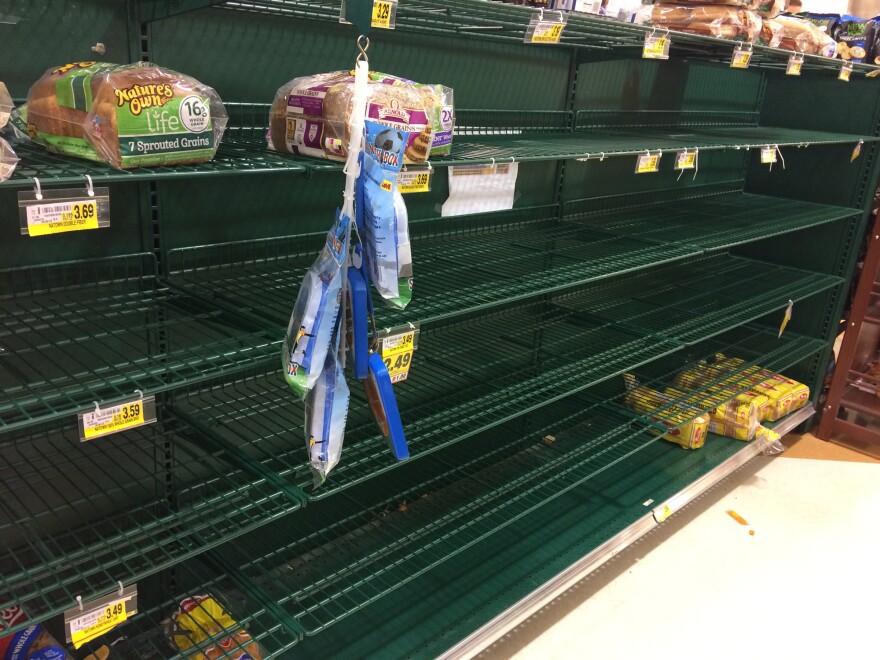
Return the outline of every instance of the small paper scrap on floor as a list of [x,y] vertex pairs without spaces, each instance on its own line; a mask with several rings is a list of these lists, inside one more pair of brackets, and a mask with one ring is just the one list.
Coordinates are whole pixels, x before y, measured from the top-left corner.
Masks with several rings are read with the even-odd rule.
[[748,525],[748,522],[741,516],[736,512],[732,510],[727,510],[726,513],[732,518],[742,525]]

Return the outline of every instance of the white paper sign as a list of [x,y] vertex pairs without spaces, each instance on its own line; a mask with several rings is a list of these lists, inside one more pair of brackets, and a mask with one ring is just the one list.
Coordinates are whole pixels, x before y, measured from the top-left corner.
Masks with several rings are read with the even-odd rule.
[[449,196],[442,207],[441,216],[446,217],[513,209],[518,168],[518,163],[503,163],[495,165],[470,165],[449,167]]

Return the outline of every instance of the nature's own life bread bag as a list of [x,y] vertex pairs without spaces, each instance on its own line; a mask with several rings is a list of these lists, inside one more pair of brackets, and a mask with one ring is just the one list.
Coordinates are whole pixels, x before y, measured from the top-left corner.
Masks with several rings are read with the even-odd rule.
[[105,162],[121,168],[202,162],[213,158],[226,125],[227,117],[222,102],[214,90],[192,78],[148,63],[125,65],[81,61],[49,70],[30,88],[26,106],[16,110],[15,126],[33,140],[54,152]]
[[[342,161],[347,157],[348,127],[353,101],[354,77],[351,71],[339,71],[296,78],[278,89],[270,113],[269,145],[273,150]],[[367,112],[367,119],[410,134],[404,154],[404,163],[416,164],[425,162],[430,156],[448,155],[451,146],[454,117],[452,89],[438,85],[424,85],[383,73],[370,72]]]

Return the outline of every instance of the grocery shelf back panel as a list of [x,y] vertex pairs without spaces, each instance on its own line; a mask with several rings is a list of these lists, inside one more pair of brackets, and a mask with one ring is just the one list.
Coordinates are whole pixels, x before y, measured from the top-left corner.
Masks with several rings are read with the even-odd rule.
[[[806,423],[814,412],[880,168],[880,88],[867,65],[856,65],[849,84],[838,79],[841,62],[807,55],[801,76],[785,76],[788,52],[756,45],[749,69],[730,68],[733,41],[672,32],[669,61],[641,58],[647,27],[572,13],[556,46],[522,42],[535,9],[481,0],[399,0],[396,29],[371,31],[370,70],[454,88],[456,128],[450,155],[431,157],[431,191],[406,196],[414,269],[413,299],[404,311],[376,304],[377,329],[420,324],[409,377],[394,388],[412,457],[397,463],[371,414],[365,389],[353,378],[343,457],[324,483],[316,487],[305,447],[303,406],[284,383],[279,357],[283,335],[303,276],[321,247],[344,186],[342,163],[271,151],[266,145],[275,91],[295,77],[351,69],[357,52],[355,28],[338,22],[340,0],[39,0],[11,0],[0,13],[0,73],[18,103],[44,71],[70,61],[153,62],[215,88],[230,119],[214,160],[121,170],[14,140],[21,163],[0,188],[0,478],[9,491],[0,501],[0,611],[20,604],[25,614],[0,635],[43,621],[56,626],[66,609],[137,583],[139,613],[85,647],[90,652],[106,641],[117,658],[188,657],[172,634],[184,608],[212,607],[188,633],[198,649],[223,648],[227,658],[256,640],[268,657],[451,656],[478,652],[560,592],[770,445],[770,433],[747,442],[709,432],[698,449],[684,450],[679,440],[715,410],[747,395],[757,374],[782,374],[811,388],[795,410],[763,423],[781,435]],[[87,180],[110,190],[110,227],[48,236],[22,235],[18,207],[19,192],[87,187]],[[471,165],[492,171],[515,164],[518,171],[512,209],[444,217],[452,168]],[[156,421],[82,443],[79,417],[129,402],[135,396],[155,401]],[[672,168],[682,151],[697,154],[692,170]],[[645,154],[658,157],[657,171],[637,171]],[[680,385],[688,372],[702,374],[692,388]],[[761,162],[764,149],[774,149],[776,163]],[[791,300],[792,319],[778,331]]]

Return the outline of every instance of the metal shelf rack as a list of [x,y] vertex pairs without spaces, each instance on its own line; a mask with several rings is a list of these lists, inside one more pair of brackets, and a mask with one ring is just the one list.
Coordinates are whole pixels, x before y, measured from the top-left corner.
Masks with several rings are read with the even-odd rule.
[[[18,99],[45,68],[82,57],[100,39],[111,62],[150,59],[210,84],[226,100],[230,121],[216,160],[198,165],[122,171],[16,144],[22,160],[14,177],[0,185],[0,206],[14,216],[17,193],[39,180],[44,188],[92,182],[109,186],[114,214],[110,228],[55,237],[21,237],[17,223],[0,224],[0,478],[13,489],[0,503],[0,608],[22,603],[29,625],[135,580],[142,592],[141,613],[103,639],[136,658],[168,657],[167,619],[183,597],[215,592],[272,657],[424,656],[479,646],[571,576],[657,523],[645,502],[679,504],[760,451],[762,445],[712,437],[705,448],[690,453],[657,438],[665,408],[648,418],[623,406],[623,373],[661,388],[683,367],[722,351],[810,384],[815,402],[880,166],[880,89],[857,64],[849,84],[836,79],[841,63],[808,56],[800,79],[783,75],[789,53],[757,47],[748,72],[729,68],[733,42],[675,33],[669,62],[640,59],[646,28],[572,14],[559,47],[522,44],[531,9],[475,0],[407,0],[401,3],[397,30],[374,33],[370,66],[417,80],[442,82],[456,88],[456,132],[451,156],[436,159],[432,192],[408,197],[415,262],[415,297],[406,312],[378,309],[377,325],[423,324],[411,374],[396,390],[413,458],[395,464],[355,383],[343,457],[324,486],[314,490],[301,435],[304,414],[277,371],[280,340],[303,272],[319,247],[341,192],[340,164],[270,152],[265,145],[269,102],[279,85],[292,77],[351,65],[352,28],[338,24],[338,0],[93,0],[73,8],[62,0],[14,1],[10,17],[38,10],[58,20],[0,24],[9,54],[44,47],[3,68]],[[450,165],[498,164],[521,162],[513,210],[453,218],[438,218]],[[137,392],[156,397],[158,422],[81,444],[76,415],[128,399]],[[736,394],[735,388],[686,394],[695,415]],[[699,178],[672,172],[673,154],[700,148]],[[635,155],[664,152],[659,174],[634,174]],[[778,145],[787,166],[762,167],[756,148]],[[790,299],[795,314],[781,339],[776,330]],[[785,431],[810,416],[806,409],[778,424]],[[826,112],[832,100],[848,113]]]

